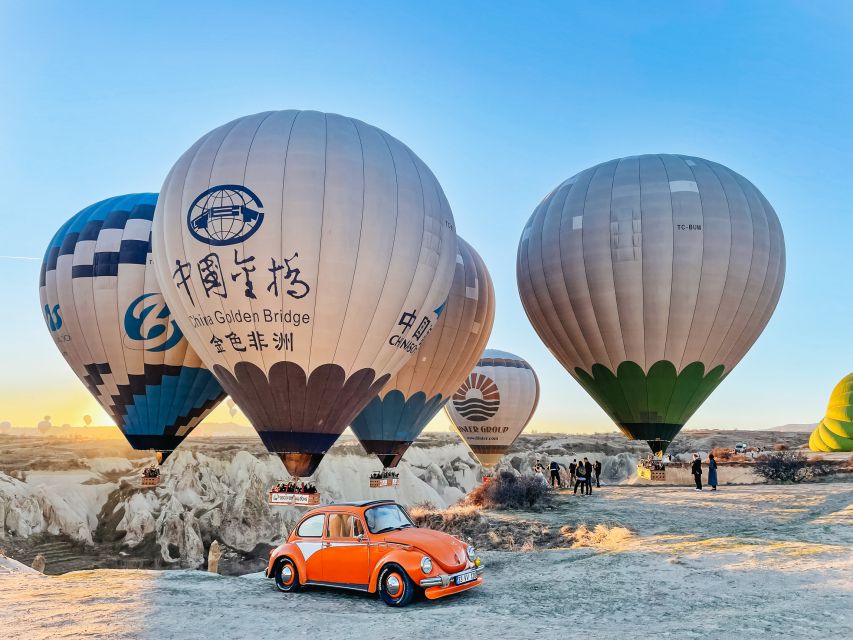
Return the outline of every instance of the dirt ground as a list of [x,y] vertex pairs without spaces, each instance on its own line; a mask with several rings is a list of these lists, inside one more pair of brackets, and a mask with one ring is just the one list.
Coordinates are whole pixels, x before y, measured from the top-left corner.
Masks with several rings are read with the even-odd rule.
[[700,493],[684,488],[620,486],[596,490],[591,497],[558,496],[555,509],[536,514],[490,513],[489,518],[511,525],[516,520],[590,531],[586,544],[547,550],[485,552],[486,581],[481,587],[438,602],[421,601],[403,610],[392,610],[370,596],[321,590],[283,596],[260,574],[229,578],[190,571],[98,570],[49,577],[19,573],[0,575],[0,625],[22,638],[228,638],[281,636],[290,639],[328,637],[434,638],[478,635],[497,638],[587,637],[652,635],[664,638],[782,637],[790,638],[853,637],[853,483],[830,483],[792,486],[745,486]]

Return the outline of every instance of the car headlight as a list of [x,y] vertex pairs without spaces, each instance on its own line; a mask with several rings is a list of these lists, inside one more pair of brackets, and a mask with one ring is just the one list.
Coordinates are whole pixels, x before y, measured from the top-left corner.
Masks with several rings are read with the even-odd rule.
[[468,545],[467,550],[467,555],[469,560],[473,562],[475,560],[476,554],[475,549],[472,545]]
[[421,561],[420,566],[424,574],[428,574],[433,570],[433,565],[431,560],[428,556],[424,556]]

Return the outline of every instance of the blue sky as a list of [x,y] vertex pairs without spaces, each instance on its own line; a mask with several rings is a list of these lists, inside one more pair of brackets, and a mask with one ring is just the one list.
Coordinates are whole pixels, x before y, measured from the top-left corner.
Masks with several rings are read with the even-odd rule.
[[[59,223],[88,204],[111,195],[157,189],[177,156],[207,130],[241,115],[277,108],[311,108],[354,116],[380,127],[407,143],[433,169],[451,201],[459,232],[481,252],[495,280],[498,306],[491,346],[526,356],[541,376],[543,398],[531,428],[587,431],[613,428],[606,416],[548,353],[526,320],[515,286],[515,253],[522,226],[541,198],[562,180],[591,165],[625,155],[660,152],[688,153],[721,162],[751,179],[776,207],[786,235],[789,268],[781,302],[761,339],[688,424],[693,427],[755,427],[819,420],[834,382],[853,369],[852,304],[847,291],[850,238],[853,231],[853,124],[853,4],[841,2],[702,2],[425,3],[9,2],[0,3],[0,188],[7,196],[0,235],[0,255],[40,257]],[[103,417],[52,345],[38,309],[37,261],[1,259],[3,311],[0,315],[0,417],[24,426],[52,414],[54,423],[78,423],[83,412]]]

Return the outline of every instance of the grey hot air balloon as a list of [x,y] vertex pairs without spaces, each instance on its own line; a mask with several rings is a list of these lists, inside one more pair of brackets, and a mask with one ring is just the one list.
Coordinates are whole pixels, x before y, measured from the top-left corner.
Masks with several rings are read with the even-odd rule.
[[781,294],[785,269],[784,237],[776,213],[758,189],[742,176],[721,165],[700,158],[675,155],[643,155],[609,161],[586,170],[563,182],[539,204],[523,230],[517,261],[518,286],[524,308],[537,333],[564,367],[595,399],[629,438],[647,440],[653,451],[662,453],[692,414],[741,359],[768,323]]
[[155,262],[167,301],[186,336],[258,432],[267,449],[278,454],[294,477],[311,475],[330,446],[362,408],[409,359],[436,321],[450,289],[457,251],[453,217],[441,187],[431,171],[407,146],[376,127],[339,115],[305,111],[273,111],[240,118],[203,135],[175,164],[162,187],[153,229]]
[[482,258],[468,243],[457,236],[458,253],[454,278],[445,308],[435,327],[416,353],[352,422],[351,428],[366,450],[377,455],[385,467],[395,467],[408,448],[449,399],[478,361],[488,341],[494,319],[495,297],[491,279]]

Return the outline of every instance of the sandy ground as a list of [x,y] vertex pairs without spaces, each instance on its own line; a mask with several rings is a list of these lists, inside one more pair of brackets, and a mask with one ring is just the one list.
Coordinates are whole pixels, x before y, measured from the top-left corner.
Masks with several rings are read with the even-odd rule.
[[621,486],[598,490],[590,497],[559,496],[556,509],[531,517],[556,526],[584,524],[627,527],[634,533],[626,538],[612,536],[594,547],[548,551],[487,553],[486,583],[480,588],[437,602],[422,601],[402,610],[391,610],[370,596],[318,590],[285,596],[262,576],[224,577],[189,571],[84,571],[53,577],[14,572],[0,575],[0,626],[21,638],[229,638],[282,636],[288,639],[338,637],[419,638],[488,636],[493,638],[622,637],[651,634],[665,638],[783,637],[788,638],[853,637],[853,483],[735,487],[712,493],[679,488]]

